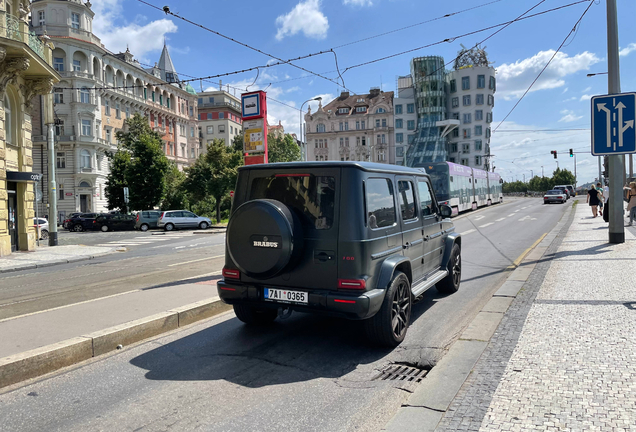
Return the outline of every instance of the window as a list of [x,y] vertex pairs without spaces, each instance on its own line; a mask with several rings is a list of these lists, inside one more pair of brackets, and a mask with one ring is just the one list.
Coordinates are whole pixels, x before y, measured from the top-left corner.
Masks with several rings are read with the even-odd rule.
[[453,129],[452,133],[452,137],[459,137],[459,129],[455,128],[456,129]]
[[54,92],[54,103],[57,104],[63,104],[64,102],[63,93],[63,89],[55,89]]
[[487,113],[486,116],[486,121],[487,123],[491,123],[492,121],[492,113]]
[[45,25],[45,11],[38,11],[38,16],[39,26],[41,26]]
[[482,160],[481,156],[477,155],[476,157],[475,155],[475,166],[480,166],[482,165],[481,158]]
[[420,199],[420,207],[422,216],[429,216],[436,213],[436,209],[435,209],[429,184],[423,180],[418,180],[418,187]]
[[463,116],[463,122],[464,124],[471,123],[471,114],[469,113],[464,113]]
[[365,121],[363,121],[365,120],[361,121],[361,129],[363,129],[364,131],[365,127]]
[[207,126],[206,129],[206,133],[209,134],[214,134],[214,126]]
[[413,144],[415,141],[416,135],[408,135],[408,144]]
[[64,200],[64,190],[62,189],[58,189],[59,193],[58,200]]
[[361,144],[362,146],[366,146],[366,137],[361,137]]
[[[171,99],[169,98],[167,98],[166,103],[167,108],[170,109],[171,107]],[[172,81],[167,81],[170,82]]]
[[370,179],[365,182],[366,190],[366,201],[367,221],[369,228],[373,229],[391,226],[395,224],[396,220],[396,215],[392,183],[387,179],[381,179]]
[[453,78],[450,82],[450,92],[455,92],[457,91],[456,80],[454,79]]
[[345,147],[349,147],[349,137],[345,137]]
[[337,112],[339,114],[348,114],[349,112],[349,108],[339,108]]
[[166,72],[166,82],[171,83],[175,82],[174,74],[171,72]]
[[381,123],[382,125],[382,127],[386,127],[387,125],[386,119],[382,119]]
[[225,133],[225,125],[218,125],[218,133]]
[[344,126],[343,122],[340,122],[339,125],[339,130],[342,131],[344,130]]
[[386,152],[383,150],[379,150],[377,156],[377,160],[378,162],[382,162],[386,161]]
[[464,95],[463,98],[463,104],[464,106],[468,106],[471,105],[471,96],[469,95]]
[[91,136],[91,132],[92,128],[91,124],[91,120],[83,120],[85,119],[81,120],[82,131],[82,135],[85,136]]
[[193,109],[193,108],[191,105],[189,108],[189,116],[192,117],[194,116]]
[[106,136],[106,140],[109,144],[110,143],[112,142],[111,133],[111,129],[105,129]]
[[475,140],[475,150],[479,152],[480,151],[482,151],[482,140]]
[[82,71],[81,70],[81,64],[80,60],[73,60],[73,71],[78,72]]
[[115,104],[116,117],[117,119],[121,118],[120,104],[118,103]]
[[457,153],[458,151],[458,144],[456,143],[452,143],[451,145],[451,149],[450,152],[453,153]]
[[401,119],[395,119],[395,128],[403,128],[403,120]]
[[471,130],[469,129],[463,129],[463,138],[470,138],[471,134]]
[[181,148],[181,157],[185,158],[185,146],[182,145]]
[[159,103],[162,107],[163,105],[163,95],[159,95]]
[[413,104],[407,104],[407,113],[414,113],[415,111],[414,107],[416,106]]
[[80,15],[76,13],[71,13],[72,23],[72,28],[75,29],[79,29],[80,27]]
[[233,127],[234,126],[230,125],[230,134],[233,134],[234,132]]
[[484,95],[482,94],[477,94],[476,97],[476,105],[483,105],[484,103]]
[[488,105],[493,106],[494,106],[494,97],[492,95],[488,95]]
[[144,99],[148,100],[147,99],[147,88],[144,88],[143,91],[143,95]]
[[381,143],[384,144],[385,142],[385,136],[387,135],[383,134],[381,136]]
[[[91,168],[91,156],[89,151],[85,149],[82,149],[80,153],[81,168]],[[81,184],[80,187],[82,187]]]
[[462,90],[469,90],[470,88],[470,77],[462,77]]
[[56,166],[58,169],[62,169],[65,168],[65,152],[57,152],[56,157]]
[[317,133],[326,132],[326,128],[324,124],[320,123],[321,124],[317,124],[316,129]]
[[193,137],[195,136],[195,132],[194,127],[191,127],[190,130],[190,136]]
[[407,130],[415,130],[415,120],[408,120],[407,123]]
[[367,107],[356,107],[355,112],[358,113],[365,113],[367,111]]
[[340,137],[340,147],[343,147],[344,145],[344,138],[342,137]]
[[376,118],[375,123],[376,128],[379,128],[380,126],[380,121],[381,120],[377,119]]
[[489,85],[489,89],[496,90],[496,81],[495,77],[490,76],[492,77],[490,77]]
[[402,143],[403,141],[403,133],[396,133],[396,143]]
[[487,139],[491,137],[491,130],[490,128],[486,128],[485,136]]
[[376,113],[377,114],[385,113],[387,111],[383,108],[377,108]]
[[466,143],[465,143],[463,144],[462,145],[462,153],[466,154],[470,153],[470,144]]
[[404,107],[400,104],[396,105],[395,104],[394,111],[395,109],[395,114],[402,114],[402,107]]
[[151,99],[154,103],[155,101],[155,91],[152,91],[151,94]]
[[55,132],[57,136],[61,136],[64,135],[64,121],[59,119],[58,118],[57,123],[55,126]]
[[193,159],[195,158],[195,150],[196,149],[192,148],[190,150],[190,158]]
[[111,112],[110,111],[110,104],[109,100],[105,99],[104,98],[105,114],[106,116],[110,116]]
[[404,155],[404,147],[396,147],[396,157],[403,157]]
[[408,181],[398,181],[398,194],[401,212],[402,216],[402,220],[404,221],[416,218],[417,214],[415,204],[415,192],[414,187],[412,182]]
[[481,89],[485,88],[485,75],[478,75],[477,80],[477,88]]
[[451,118],[457,120],[459,120],[459,112],[455,112],[451,113]]
[[476,110],[475,113],[475,121],[479,121],[483,120],[483,110]]
[[459,98],[457,97],[453,97],[452,99],[451,97],[452,107],[453,108],[459,107]]
[[169,133],[172,134],[173,132],[173,125],[171,121],[169,124]]
[[82,87],[80,91],[80,102],[83,103],[90,103],[90,96],[88,88],[84,87]]
[[223,112],[219,112],[219,119],[224,119],[224,114]]
[[467,158],[464,158],[460,159],[460,164],[466,166],[470,165],[469,164],[469,159]]
[[127,119],[130,118],[130,109],[128,106],[125,108],[126,116]]
[[54,60],[54,69],[59,72],[63,72],[64,70],[64,58],[55,57]]
[[475,128],[475,136],[481,136],[482,134],[482,126],[480,125],[476,125]]

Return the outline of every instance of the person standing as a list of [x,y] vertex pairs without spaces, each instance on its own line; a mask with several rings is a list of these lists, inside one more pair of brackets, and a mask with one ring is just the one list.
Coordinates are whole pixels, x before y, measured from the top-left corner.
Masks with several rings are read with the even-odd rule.
[[593,184],[592,186],[591,184],[590,190],[588,190],[588,194],[586,200],[587,204],[588,203],[592,210],[593,218],[597,217],[597,211],[598,205],[600,201],[599,200],[598,192]]
[[629,223],[625,226],[632,226],[634,221],[636,218],[636,182],[631,182],[629,188],[624,188],[628,190],[627,195],[627,210],[629,214]]
[[598,207],[599,213],[602,217],[603,213],[603,210],[605,198],[604,198],[602,186],[600,182],[596,184],[596,189],[598,194],[599,202]]

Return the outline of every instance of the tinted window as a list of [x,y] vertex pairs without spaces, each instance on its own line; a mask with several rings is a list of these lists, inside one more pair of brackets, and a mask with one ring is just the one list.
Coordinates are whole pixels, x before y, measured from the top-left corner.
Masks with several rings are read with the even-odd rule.
[[420,205],[421,211],[423,216],[428,216],[434,214],[433,207],[433,202],[429,184],[425,181],[418,181],[418,187],[420,199]]
[[393,225],[396,220],[396,213],[394,200],[392,183],[387,179],[369,179],[366,183],[366,201],[368,221],[369,228],[379,228]]
[[142,216],[143,218],[147,218],[151,217],[150,214],[150,212],[142,212]]
[[409,181],[399,181],[398,183],[399,197],[400,207],[402,215],[402,219],[405,220],[413,219],[416,217],[415,198],[415,193],[413,183]]
[[183,216],[185,217],[194,218],[199,217],[194,214],[190,212],[183,212]]
[[313,229],[322,230],[331,228],[333,222],[335,202],[335,178],[328,176],[315,176],[311,174],[300,174],[292,176],[284,176],[280,175],[254,179],[251,186],[250,199],[272,199],[280,201],[296,212],[306,229]]

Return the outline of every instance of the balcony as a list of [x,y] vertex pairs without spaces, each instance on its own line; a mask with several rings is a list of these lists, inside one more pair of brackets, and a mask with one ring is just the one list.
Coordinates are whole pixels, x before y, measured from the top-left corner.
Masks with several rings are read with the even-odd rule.
[[46,62],[47,60],[45,53],[45,45],[34,32],[28,30],[28,26],[25,22],[21,27],[19,19],[11,15],[6,15],[5,20],[6,25],[4,35],[0,32],[0,36],[5,36],[6,38],[25,43],[42,59]]
[[241,104],[233,101],[229,101],[225,102],[226,101],[223,102],[214,102],[210,103],[210,102],[199,104],[197,106],[199,109],[204,108],[227,107],[234,109],[234,110],[240,114],[241,112]]
[[166,132],[166,128],[162,126],[155,126],[154,128],[153,126],[153,131],[161,135],[161,136],[165,136],[167,131]]
[[87,72],[73,71],[58,71],[59,75],[63,77],[73,78],[74,77],[78,78],[93,79],[93,74],[85,73]]
[[101,47],[101,42],[99,38],[94,35],[86,30],[73,28],[67,26],[49,25],[43,25],[35,28],[35,32],[39,35],[46,34],[53,36],[60,36],[69,37],[85,41],[96,45]]

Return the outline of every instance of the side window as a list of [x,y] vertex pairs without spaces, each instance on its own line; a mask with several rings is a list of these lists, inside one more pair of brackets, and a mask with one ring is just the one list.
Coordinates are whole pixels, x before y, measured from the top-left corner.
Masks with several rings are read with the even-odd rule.
[[415,206],[415,191],[412,182],[408,181],[398,181],[399,199],[400,207],[402,215],[402,220],[405,221],[416,218],[417,212]]
[[423,180],[419,180],[418,183],[418,187],[420,199],[420,206],[423,216],[429,216],[435,213],[434,206],[429,184]]
[[196,215],[190,212],[182,212],[185,214],[182,216],[192,218],[198,217]]
[[393,225],[396,221],[396,212],[393,193],[393,187],[391,181],[387,179],[381,179],[377,178],[367,180],[366,185],[366,198],[368,225],[371,229],[386,227]]

